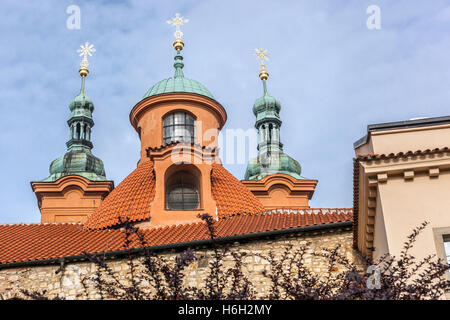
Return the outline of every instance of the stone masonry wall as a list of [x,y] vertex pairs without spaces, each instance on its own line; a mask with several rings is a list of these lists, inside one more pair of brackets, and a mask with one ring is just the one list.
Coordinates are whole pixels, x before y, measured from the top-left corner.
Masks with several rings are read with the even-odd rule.
[[[255,254],[261,254],[265,255],[272,251],[280,255],[288,245],[293,245],[293,249],[303,246],[310,242],[308,253],[305,257],[305,262],[314,272],[321,273],[326,272],[328,267],[321,258],[315,257],[311,253],[318,252],[323,248],[333,248],[341,244],[342,251],[349,259],[362,266],[359,256],[352,248],[352,231],[348,229],[344,230],[323,231],[312,233],[286,235],[231,244],[231,251],[246,252],[247,256],[243,259],[244,270],[254,285],[258,296],[266,295],[269,289],[266,278],[262,274],[262,270],[269,270],[269,263]],[[63,271],[56,273],[60,265],[36,266],[0,270],[0,298],[12,297],[20,289],[26,289],[32,291],[39,291],[46,290],[46,295],[50,297],[59,296],[68,299],[86,299],[80,277],[88,276],[94,273],[95,267],[91,262],[74,262],[66,264]],[[207,273],[207,269],[212,253],[211,248],[204,247],[194,249],[197,260],[187,268],[186,284],[192,286],[202,286]],[[122,259],[108,261],[109,266],[116,272],[120,274],[120,279],[125,279],[129,271],[127,261]],[[174,251],[161,252],[166,258],[174,260],[178,253]],[[86,298],[93,299],[101,298],[93,289]],[[224,261],[225,267],[232,266],[231,256]]]

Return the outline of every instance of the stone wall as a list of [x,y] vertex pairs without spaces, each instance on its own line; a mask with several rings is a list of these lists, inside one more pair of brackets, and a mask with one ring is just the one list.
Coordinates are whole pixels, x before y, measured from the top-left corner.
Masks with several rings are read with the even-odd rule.
[[[328,266],[321,258],[313,256],[312,252],[320,252],[322,248],[333,248],[340,244],[342,252],[352,261],[362,266],[359,256],[352,248],[352,231],[348,228],[344,230],[338,229],[310,233],[285,235],[272,238],[262,238],[232,243],[230,247],[231,251],[246,252],[247,254],[243,261],[244,270],[254,285],[258,296],[266,295],[269,289],[266,278],[262,274],[262,270],[269,270],[270,266],[266,260],[259,257],[258,254],[267,255],[271,250],[280,256],[287,246],[293,245],[293,250],[309,243],[308,250],[304,263],[310,267],[314,272],[321,274],[328,271]],[[82,277],[93,274],[96,268],[91,262],[72,262],[65,265],[63,271],[58,272],[60,265],[36,266],[0,270],[0,295],[5,298],[11,297],[20,289],[26,289],[31,291],[46,290],[46,296],[53,297],[58,295],[67,299],[95,299],[101,297],[93,290],[89,290],[86,297],[85,291],[80,281]],[[212,255],[211,249],[207,247],[195,248],[197,260],[186,269],[186,284],[198,287],[204,285],[204,279],[207,274],[207,267]],[[129,267],[125,259],[108,260],[109,266],[124,280],[129,272]],[[173,250],[160,253],[170,260],[174,259],[178,253]],[[230,255],[224,261],[225,267],[231,266],[233,263]]]

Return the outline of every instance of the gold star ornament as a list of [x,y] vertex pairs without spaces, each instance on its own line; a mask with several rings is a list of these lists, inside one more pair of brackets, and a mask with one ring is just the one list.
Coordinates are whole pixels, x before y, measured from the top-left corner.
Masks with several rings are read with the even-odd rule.
[[261,80],[267,80],[269,76],[265,65],[265,61],[270,59],[268,58],[270,55],[267,51],[267,49],[264,49],[260,47],[260,48],[255,49],[255,52],[253,53],[260,62],[260,72],[259,76]]
[[85,44],[80,46],[80,49],[77,50],[77,54],[78,52],[80,57],[83,56],[83,58],[80,64],[80,68],[79,72],[82,77],[86,77],[89,73],[88,67],[89,65],[87,57],[92,55],[92,53],[96,52],[96,49],[95,49],[93,44],[89,44],[87,41]]

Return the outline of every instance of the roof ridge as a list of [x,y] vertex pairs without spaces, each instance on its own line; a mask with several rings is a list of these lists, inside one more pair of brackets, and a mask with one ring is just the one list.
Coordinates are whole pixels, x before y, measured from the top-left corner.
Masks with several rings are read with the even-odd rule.
[[[10,263],[25,263],[29,261],[41,261],[47,263],[46,259],[54,259],[64,257],[79,257],[83,254],[83,250],[92,254],[122,250],[124,229],[117,229],[83,230],[76,227],[64,227],[81,223],[55,223],[43,224],[36,224],[36,226],[53,225],[57,227],[43,230],[35,227],[1,228],[0,242],[12,250],[0,251],[0,267],[6,267]],[[218,217],[216,238],[225,238],[243,235],[255,236],[267,232],[293,232],[302,228],[313,228],[309,230],[319,228],[350,227],[354,220],[352,214],[343,214],[329,209],[330,216],[321,214],[315,215],[313,210],[291,210],[297,212],[298,216],[294,217],[283,216],[290,210],[281,210],[276,209],[254,214],[241,214],[232,216]],[[149,247],[156,247],[161,246],[165,248],[173,244],[208,240],[209,238],[205,221],[190,222],[192,223],[161,226],[141,230]],[[42,245],[47,242],[46,237],[52,241],[50,245]],[[263,216],[272,212],[274,216]],[[70,246],[66,246],[68,241],[73,242]],[[103,250],[102,244],[109,243]],[[24,234],[28,240],[23,242]],[[323,212],[317,208],[315,212]],[[309,215],[304,217],[299,214]],[[133,245],[139,246],[139,242]]]

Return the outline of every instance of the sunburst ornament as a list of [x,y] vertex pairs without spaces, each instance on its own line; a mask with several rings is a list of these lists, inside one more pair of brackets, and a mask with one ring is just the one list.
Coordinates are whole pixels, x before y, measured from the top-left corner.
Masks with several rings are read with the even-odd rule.
[[252,54],[255,55],[260,62],[260,72],[259,76],[261,80],[267,80],[269,76],[269,75],[266,68],[265,63],[266,60],[269,60],[270,55],[267,50],[260,47],[254,50],[256,51]]
[[268,49],[259,48],[255,49],[254,55],[256,56],[258,60],[260,60],[261,65],[264,65],[264,61],[267,60],[269,60],[270,55],[267,50]]
[[88,60],[88,56],[92,56],[92,53],[96,52],[96,49],[95,49],[93,44],[89,44],[89,42],[85,42],[85,44],[80,46],[80,49],[77,50],[77,54],[78,52],[80,57],[83,56],[83,58],[80,64],[80,68],[79,72],[81,76],[87,76],[89,72],[88,67],[89,65]]
[[175,38],[175,40],[173,44],[174,48],[178,51],[183,49],[184,45],[183,41],[182,40],[183,33],[180,28],[183,25],[189,22],[189,19],[187,19],[183,17],[178,13],[176,13],[174,18],[170,20],[167,20],[167,23],[176,27],[176,30],[174,34]]

